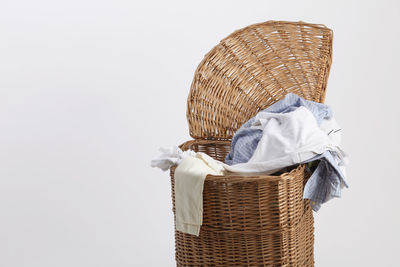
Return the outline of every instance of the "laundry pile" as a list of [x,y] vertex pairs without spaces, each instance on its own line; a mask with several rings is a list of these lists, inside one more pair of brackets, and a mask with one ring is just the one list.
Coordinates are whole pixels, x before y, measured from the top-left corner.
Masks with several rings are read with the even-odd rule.
[[260,112],[240,127],[232,138],[231,149],[224,162],[217,161],[202,152],[183,151],[176,147],[161,150],[162,154],[159,158],[151,162],[151,166],[167,170],[173,165],[177,165],[174,176],[175,186],[176,229],[183,232],[198,235],[202,220],[202,196],[204,180],[208,174],[223,175],[228,172],[233,172],[239,174],[272,174],[289,166],[308,163],[307,166],[311,166],[312,173],[305,186],[302,198],[309,199],[313,211],[318,211],[322,204],[335,197],[340,197],[342,187],[348,187],[345,176],[345,167],[348,162],[348,156],[340,147],[342,130],[333,117],[331,109],[324,104],[306,100],[290,92],[281,100]]

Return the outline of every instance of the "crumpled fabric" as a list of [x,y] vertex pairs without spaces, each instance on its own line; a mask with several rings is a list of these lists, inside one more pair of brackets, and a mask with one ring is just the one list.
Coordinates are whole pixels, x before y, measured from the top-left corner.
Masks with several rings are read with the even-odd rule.
[[203,196],[204,180],[208,174],[215,175],[225,175],[225,170],[222,162],[216,160],[204,153],[200,152],[195,152],[191,150],[182,151],[179,147],[160,148],[162,154],[156,159],[151,161],[151,166],[160,168],[165,171],[174,165],[177,165],[174,174],[175,207],[176,229],[181,232],[198,236],[200,232],[200,228],[202,224],[203,206]]
[[[291,165],[301,163],[316,162],[317,166],[313,171],[305,186],[303,194],[303,199],[309,199],[312,207],[314,211],[318,211],[322,204],[333,198],[341,196],[341,189],[348,186],[345,175],[345,167],[348,163],[348,155],[340,148],[341,134],[342,132],[340,127],[334,119],[330,108],[326,105],[312,101],[308,101],[294,94],[287,94],[283,100],[277,102],[248,121],[237,131],[232,140],[231,152],[226,156],[225,163],[213,160],[213,164],[219,168],[222,166],[226,170],[239,173],[255,173],[270,174],[283,168]],[[263,159],[263,152],[268,151],[269,147],[258,147],[269,143],[260,141],[267,132],[264,126],[269,123],[264,119],[275,113],[288,113],[307,109],[314,119],[316,124],[329,140],[329,142],[319,140],[322,145],[319,149],[315,149],[308,151],[304,150],[305,154],[297,153],[298,156],[293,156],[289,157],[291,161],[287,160],[284,167],[280,158],[269,157],[270,161],[259,161]],[[193,157],[197,153],[189,150],[184,152],[175,146],[174,148],[162,149],[163,155],[158,159],[152,161],[152,166],[161,168],[165,171],[173,165],[178,165],[185,158],[189,156]],[[256,150],[258,152],[257,159],[252,158]],[[279,120],[272,123],[279,128]],[[276,118],[283,117],[286,115],[276,114]],[[303,118],[310,118],[306,111]],[[281,155],[285,156],[286,151],[282,151]],[[275,138],[279,141],[279,136],[275,134]],[[316,132],[318,132],[317,127],[313,126]],[[298,135],[293,134],[293,139]],[[309,154],[310,151],[315,155]]]
[[197,153],[191,150],[183,151],[179,148],[180,147],[174,146],[170,147],[163,147],[158,150],[162,152],[161,153],[160,155],[157,159],[151,160],[151,167],[157,167],[165,171],[169,170],[171,166],[177,165],[185,158],[189,156],[195,156],[196,154]]
[[[256,118],[256,116],[249,120],[238,129],[232,139],[231,148],[225,159],[225,163],[229,165],[248,162],[252,156],[256,148],[258,143],[263,135],[262,129],[252,128],[252,126]],[[259,114],[264,112],[277,113],[286,113],[291,112],[301,106],[306,107],[314,116],[319,126],[324,119],[328,119],[332,117],[331,109],[326,105],[316,102],[306,100],[292,93],[288,93],[284,98],[258,113]]]
[[309,199],[311,207],[314,211],[318,211],[322,204],[332,199],[341,197],[341,189],[345,187],[348,188],[348,185],[345,179],[344,167],[347,163],[347,157],[340,159],[337,158],[337,153],[330,151],[323,152],[324,153],[302,163],[317,161],[317,168],[313,171],[304,188],[303,195],[303,199]]
[[[259,169],[260,163],[254,164],[254,157],[258,158],[275,146],[262,141],[262,138],[268,138],[268,132],[265,132],[263,128],[254,127],[254,123],[261,115],[261,117],[268,113],[288,113],[303,107],[307,108],[314,116],[316,121],[320,128],[327,136],[330,140],[330,147],[323,151],[319,151],[312,158],[307,154],[308,158],[304,157],[301,161],[293,162],[293,164],[300,163],[316,162],[317,166],[305,186],[303,194],[303,199],[309,199],[312,207],[314,211],[318,211],[322,204],[333,198],[341,196],[341,189],[348,186],[345,175],[345,167],[348,163],[348,155],[340,148],[341,136],[342,131],[340,127],[332,116],[332,112],[328,106],[320,103],[306,100],[294,94],[290,93],[282,99],[259,113],[244,124],[235,134],[232,139],[231,150],[226,157],[225,163],[230,166],[225,168],[230,171],[238,171],[239,167],[247,167],[249,172],[252,169]],[[276,164],[276,161],[270,161],[267,165]]]
[[294,110],[286,113],[278,113],[262,112],[256,115],[252,125],[249,129],[261,129],[263,134],[252,156],[248,162],[224,166],[229,171],[243,174],[248,173],[261,173],[265,175],[271,174],[283,168],[303,162],[312,158],[330,149],[334,151],[335,147],[327,134],[320,129],[314,116],[306,107],[302,106]]

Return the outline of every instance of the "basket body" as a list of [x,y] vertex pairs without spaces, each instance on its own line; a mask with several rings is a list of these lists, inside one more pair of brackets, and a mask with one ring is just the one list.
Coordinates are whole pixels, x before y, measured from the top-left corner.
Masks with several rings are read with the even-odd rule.
[[[180,232],[175,230],[176,266],[300,266],[309,267],[314,265],[313,248],[313,215],[308,201],[302,199],[302,193],[307,176],[303,164],[279,176],[216,176],[208,175],[205,180],[203,194],[203,223],[198,237]],[[230,147],[230,141],[193,140],[185,143],[180,147],[184,150],[189,149],[206,153],[216,159],[222,160],[229,151]],[[175,214],[174,195],[174,168],[171,168],[171,174],[173,209]]]
[[[288,93],[294,93],[308,100],[323,102],[331,63],[333,31],[322,25],[298,22],[268,21],[240,29],[225,38],[208,53],[196,69],[187,102],[187,117],[190,135],[195,139],[181,145],[182,150],[190,149],[203,152],[222,162],[230,149],[230,140],[240,126],[260,111],[283,98]],[[208,175],[205,180],[203,195],[203,221],[199,237],[175,231],[176,258],[177,266],[296,266],[309,267],[314,266],[313,247],[313,214],[308,202],[302,199],[304,185],[308,177],[304,166],[298,166],[281,175],[271,176],[242,176],[238,175],[218,176]],[[172,195],[174,204],[174,168],[171,168]]]

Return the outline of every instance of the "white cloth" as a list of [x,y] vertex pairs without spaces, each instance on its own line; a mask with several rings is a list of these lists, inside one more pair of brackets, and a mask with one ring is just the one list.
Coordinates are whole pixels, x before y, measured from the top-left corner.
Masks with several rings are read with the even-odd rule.
[[321,121],[320,128],[323,131],[328,135],[332,142],[335,146],[340,146],[342,137],[342,132],[341,128],[337,122],[332,116],[330,119],[325,119]]
[[293,111],[286,113],[279,113],[261,112],[257,114],[251,127],[263,130],[263,135],[259,142],[253,155],[248,162],[231,165],[224,164],[225,169],[229,171],[243,174],[248,173],[257,173],[270,174],[283,168],[289,166],[308,160],[319,154],[327,150],[337,151],[337,147],[325,132],[321,130],[313,114],[305,107],[301,106]]
[[221,164],[207,155],[201,152],[197,152],[194,156],[188,156],[181,160],[181,161],[175,170],[174,181],[176,220],[176,230],[186,233],[198,236],[200,231],[200,227],[202,223],[203,213],[203,192],[204,180],[208,174],[217,175],[223,175],[225,171]]
[[162,152],[158,159],[151,160],[151,167],[157,167],[163,170],[163,171],[167,171],[171,167],[174,165],[178,165],[180,162],[182,160],[188,156],[195,156],[195,152],[191,150],[183,151],[178,147],[176,146],[172,146],[174,147],[163,148],[165,147],[158,149]]

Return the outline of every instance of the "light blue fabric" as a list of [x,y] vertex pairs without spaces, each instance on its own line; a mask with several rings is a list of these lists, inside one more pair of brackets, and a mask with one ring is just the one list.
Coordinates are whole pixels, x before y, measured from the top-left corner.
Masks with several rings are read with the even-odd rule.
[[[232,138],[231,149],[224,162],[229,165],[248,162],[255,150],[263,134],[262,129],[250,129],[250,128],[256,118],[253,117],[240,127]],[[317,102],[306,100],[292,93],[289,93],[281,100],[275,103],[269,107],[259,112],[285,113],[293,111],[299,107],[303,106],[310,110],[316,119],[319,126],[322,120],[331,118],[332,112],[328,106]]]
[[324,153],[316,156],[309,160],[303,162],[301,163],[305,163],[312,162],[318,160],[318,164],[315,170],[313,171],[311,176],[308,180],[304,188],[303,199],[309,199],[311,206],[314,211],[318,211],[323,203],[324,203],[335,197],[341,197],[341,192],[342,184],[346,187],[348,187],[343,174],[338,165],[334,157],[336,152],[329,151],[325,151]]

